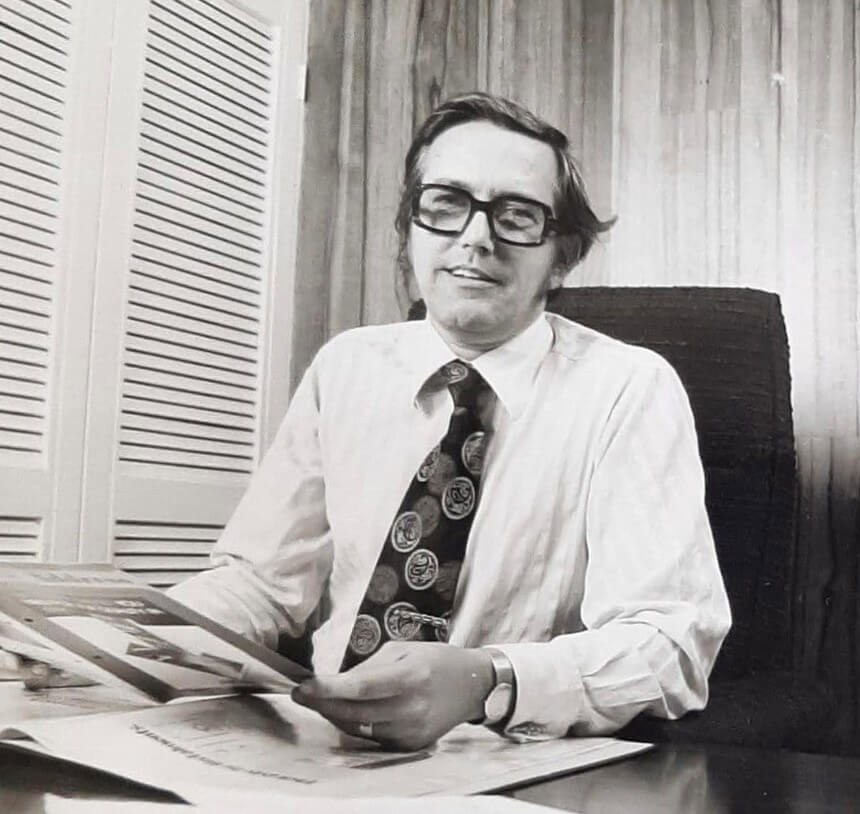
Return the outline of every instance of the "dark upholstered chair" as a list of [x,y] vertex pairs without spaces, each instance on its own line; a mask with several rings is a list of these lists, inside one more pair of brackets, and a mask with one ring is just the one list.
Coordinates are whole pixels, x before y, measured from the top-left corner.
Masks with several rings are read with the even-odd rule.
[[793,670],[792,602],[794,579],[794,518],[796,474],[787,341],[778,295],[751,289],[689,287],[643,288],[561,288],[552,298],[548,309],[628,343],[646,346],[663,355],[676,369],[688,392],[695,418],[706,477],[706,502],[733,615],[733,625],[712,673],[710,702],[706,710],[673,723],[640,716],[622,734],[635,738],[718,742],[815,750],[824,746],[836,711],[828,687]]
[[[692,404],[706,478],[706,501],[718,555],[732,609],[733,625],[712,672],[710,701],[706,710],[671,722],[640,715],[620,735],[641,740],[729,743],[816,751],[829,748],[836,707],[827,684],[793,670],[792,594],[794,583],[794,523],[796,476],[787,338],[778,295],[751,289],[692,287],[583,287],[560,289],[552,294],[547,309],[631,344],[647,346],[665,357],[679,374]],[[419,301],[409,314],[413,318],[423,316],[425,306]]]

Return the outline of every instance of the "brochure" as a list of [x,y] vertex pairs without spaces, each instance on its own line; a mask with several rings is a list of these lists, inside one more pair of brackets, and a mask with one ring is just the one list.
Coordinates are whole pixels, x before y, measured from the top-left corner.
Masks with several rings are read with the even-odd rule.
[[107,565],[53,565],[29,564],[0,564],[0,648],[28,659],[47,662],[53,667],[106,685],[129,686],[160,703],[187,696],[224,695],[243,692],[288,692],[311,673],[307,669],[193,611],[159,591]]
[[648,744],[627,742],[605,737],[571,738],[515,743],[480,725],[461,724],[428,748],[415,752],[389,752],[372,742],[344,734],[314,712],[281,695],[236,695],[228,697],[187,700],[135,710],[80,715],[75,717],[30,719],[0,727],[0,742],[91,767],[174,793],[189,802],[202,805],[219,793],[229,791],[298,797],[345,797],[466,795],[499,790],[625,758],[651,748]]

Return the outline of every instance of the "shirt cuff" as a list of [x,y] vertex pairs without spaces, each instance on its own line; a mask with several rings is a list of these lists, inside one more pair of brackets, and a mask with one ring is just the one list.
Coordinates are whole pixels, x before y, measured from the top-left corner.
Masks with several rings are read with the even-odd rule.
[[516,698],[514,708],[504,729],[505,736],[520,742],[552,739],[564,736],[578,717],[584,703],[584,687],[579,668],[567,648],[554,647],[551,642],[515,643],[490,645],[506,654],[512,663],[516,684]]

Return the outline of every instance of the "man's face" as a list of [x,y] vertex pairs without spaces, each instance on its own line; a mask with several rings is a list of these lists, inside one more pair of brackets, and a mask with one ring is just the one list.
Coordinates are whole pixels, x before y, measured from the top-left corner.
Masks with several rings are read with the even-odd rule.
[[[494,239],[485,213],[477,211],[460,235],[447,235],[430,232],[413,223],[410,228],[408,251],[415,277],[432,322],[450,344],[479,353],[496,347],[524,330],[544,308],[547,290],[561,283],[565,272],[554,271],[555,241],[551,236],[539,246],[515,246]],[[422,184],[444,184],[462,188],[481,201],[501,195],[519,195],[553,207],[557,167],[554,151],[545,143],[485,121],[476,121],[454,126],[440,134],[427,148],[420,163]]]

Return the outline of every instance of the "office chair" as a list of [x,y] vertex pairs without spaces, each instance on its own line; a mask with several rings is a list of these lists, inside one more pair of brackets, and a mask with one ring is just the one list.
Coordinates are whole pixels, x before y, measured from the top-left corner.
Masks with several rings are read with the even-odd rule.
[[[664,356],[677,371],[687,391],[695,418],[706,481],[706,503],[734,620],[712,673],[708,707],[674,722],[641,715],[619,734],[642,740],[728,743],[815,751],[826,747],[835,715],[835,702],[827,684],[793,669],[792,593],[794,586],[796,467],[790,392],[789,349],[778,295],[753,289],[693,287],[586,287],[558,289],[550,295],[548,310],[631,344],[648,347]],[[411,308],[410,319],[423,317],[425,304],[419,301]]]

